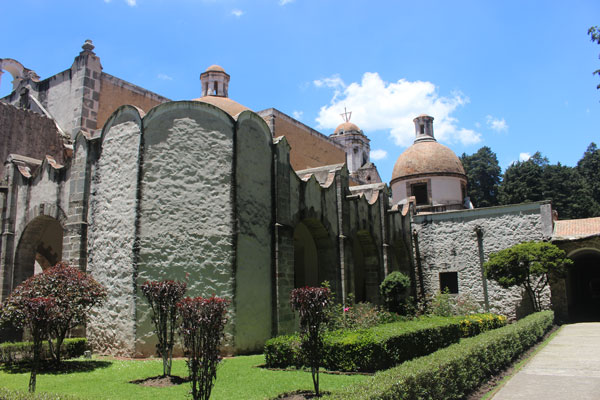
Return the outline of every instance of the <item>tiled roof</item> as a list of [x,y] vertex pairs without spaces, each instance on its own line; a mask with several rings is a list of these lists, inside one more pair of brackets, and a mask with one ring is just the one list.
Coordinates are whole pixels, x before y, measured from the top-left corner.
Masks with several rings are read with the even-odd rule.
[[597,235],[600,235],[600,217],[593,218],[564,220],[555,221],[554,227],[553,238],[566,238],[570,237],[574,238],[578,238]]

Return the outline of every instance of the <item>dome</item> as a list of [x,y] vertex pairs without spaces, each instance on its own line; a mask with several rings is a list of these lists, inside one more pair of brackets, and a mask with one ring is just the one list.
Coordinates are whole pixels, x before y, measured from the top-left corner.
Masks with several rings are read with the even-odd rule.
[[452,150],[436,141],[417,141],[410,147],[400,155],[395,164],[392,175],[392,181],[417,175],[461,175],[466,178],[464,169],[459,159]]
[[223,68],[220,66],[215,64],[208,67],[205,72],[225,72],[224,68]]
[[199,98],[193,100],[207,103],[215,106],[221,109],[226,112],[233,117],[246,110],[250,110],[249,108],[227,97],[213,96],[206,96]]
[[362,132],[359,128],[358,126],[353,123],[349,122],[344,122],[337,127],[334,132],[333,135],[341,135],[345,133],[358,133],[362,134]]

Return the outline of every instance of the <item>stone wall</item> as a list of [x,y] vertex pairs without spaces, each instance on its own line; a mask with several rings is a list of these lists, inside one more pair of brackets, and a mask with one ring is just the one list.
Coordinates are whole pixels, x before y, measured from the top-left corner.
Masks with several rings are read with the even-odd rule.
[[89,203],[88,271],[94,278],[108,289],[108,300],[100,307],[93,309],[88,322],[87,335],[98,351],[108,354],[123,356],[133,356],[136,331],[135,322],[136,309],[135,274],[135,258],[134,247],[136,239],[136,218],[141,128],[141,121],[137,111],[131,107],[124,107],[108,122],[101,140],[101,154],[94,164]]
[[[416,278],[419,286],[423,287],[426,295],[432,296],[440,290],[439,272],[458,272],[458,294],[467,294],[484,308],[488,306],[490,311],[506,315],[512,318],[523,316],[532,310],[528,299],[523,297],[523,291],[520,287],[508,289],[501,288],[495,282],[484,278],[482,265],[488,258],[489,254],[522,242],[536,240],[547,240],[551,237],[552,227],[550,204],[543,202],[440,213],[425,215],[416,215],[413,219],[413,227],[416,234],[415,243]],[[549,289],[545,301],[549,305]]]
[[[63,141],[59,133],[53,120],[34,112],[17,108],[9,104],[0,102],[0,160],[6,161],[9,154],[16,154],[40,160],[44,159],[47,154],[51,156],[59,163],[63,165],[65,161],[63,147]],[[4,162],[0,163],[0,180],[4,178]]]

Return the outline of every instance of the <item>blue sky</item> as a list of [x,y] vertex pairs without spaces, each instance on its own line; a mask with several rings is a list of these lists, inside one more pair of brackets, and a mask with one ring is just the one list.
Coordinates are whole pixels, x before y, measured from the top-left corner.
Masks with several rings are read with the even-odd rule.
[[[589,40],[587,28],[600,24],[600,1],[457,1],[273,0],[77,0],[22,0],[0,4],[4,33],[0,38],[0,58],[14,58],[44,78],[69,68],[85,39],[92,39],[106,72],[175,100],[200,97],[199,75],[211,64],[220,64],[231,76],[230,97],[256,111],[274,107],[329,135],[340,122],[344,106],[353,112],[352,119],[370,137],[373,158],[384,181],[389,181],[395,160],[415,136],[411,118],[423,113],[433,115],[436,138],[456,152],[471,154],[486,144],[496,153],[502,167],[539,150],[552,161],[574,166],[592,140],[600,144],[600,91],[595,88],[600,79],[591,72],[600,68],[600,47]],[[0,97],[10,92],[10,75],[3,75]]]

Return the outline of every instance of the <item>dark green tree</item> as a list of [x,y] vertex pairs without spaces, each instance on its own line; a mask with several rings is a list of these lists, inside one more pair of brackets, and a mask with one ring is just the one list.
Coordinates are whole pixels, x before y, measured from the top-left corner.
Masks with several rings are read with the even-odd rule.
[[496,155],[489,147],[485,146],[472,155],[466,155],[464,152],[460,158],[468,178],[467,194],[475,207],[486,207],[499,205],[498,194],[501,172]]
[[542,156],[540,152],[537,152],[526,161],[515,162],[506,169],[499,190],[499,203],[504,205],[545,200],[543,196],[543,173],[545,168],[548,164],[548,159]]
[[[591,41],[600,44],[600,27],[596,26],[593,26],[588,29],[588,33],[590,36]],[[598,75],[600,75],[600,69],[594,71],[593,74]],[[596,89],[600,89],[600,84],[598,84]]]
[[593,198],[597,204],[600,204],[600,151],[593,141],[588,147],[577,165],[577,169],[580,174],[585,180],[589,186],[592,193]]
[[494,280],[505,289],[515,286],[522,286],[526,291],[531,301],[534,312],[542,310],[541,298],[551,279],[557,278],[564,275],[565,267],[574,263],[566,255],[564,251],[551,243],[543,242],[525,242],[490,254],[489,259],[484,265],[485,272],[487,277]]
[[559,219],[566,219],[585,218],[594,216],[598,211],[598,204],[594,201],[590,187],[587,181],[582,177],[577,168],[562,165],[559,163],[555,165],[548,165],[544,168],[543,175],[543,198],[551,200],[553,209],[557,210]]

